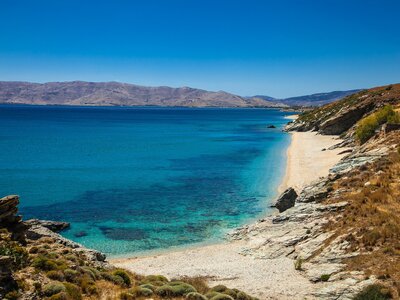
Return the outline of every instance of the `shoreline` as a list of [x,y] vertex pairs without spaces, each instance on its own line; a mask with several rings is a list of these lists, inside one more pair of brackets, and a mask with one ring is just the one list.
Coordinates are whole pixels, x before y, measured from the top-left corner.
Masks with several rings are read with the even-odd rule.
[[[261,259],[242,253],[255,242],[260,242],[257,236],[253,236],[254,241],[249,240],[230,240],[204,245],[197,245],[187,246],[183,249],[168,249],[164,251],[148,255],[119,258],[110,258],[110,264],[130,270],[136,273],[145,275],[157,273],[165,275],[169,278],[187,276],[201,276],[209,278],[209,283],[213,285],[222,284],[236,287],[263,299],[290,299],[294,297],[306,295],[312,288],[312,284],[303,276],[295,270],[292,259],[288,257],[280,257],[269,259]],[[311,132],[292,132],[290,144],[287,150],[286,171],[278,190],[279,192],[292,185],[297,191],[323,176],[328,175],[329,171],[344,155],[337,154],[345,149],[325,150],[341,141],[335,136],[324,136]],[[247,226],[257,226],[256,222]],[[286,118],[295,118],[295,116],[289,116]]]

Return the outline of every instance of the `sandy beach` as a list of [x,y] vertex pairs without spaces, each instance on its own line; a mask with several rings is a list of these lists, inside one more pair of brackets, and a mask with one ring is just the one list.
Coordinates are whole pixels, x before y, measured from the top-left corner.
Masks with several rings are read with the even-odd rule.
[[[125,268],[140,274],[162,274],[170,277],[189,276],[208,276],[210,285],[222,284],[243,290],[262,299],[302,299],[312,288],[312,283],[295,270],[293,260],[287,257],[283,257],[268,259],[257,258],[250,255],[243,255],[243,249],[250,243],[260,242],[256,235],[249,240],[231,241],[219,244],[199,247],[142,257],[136,257],[110,260],[116,266]],[[330,168],[340,160],[342,156],[337,154],[344,149],[328,150],[330,146],[340,142],[337,137],[323,136],[310,132],[293,132],[291,136],[291,143],[287,151],[287,159],[286,174],[279,188],[280,192],[291,185],[298,191],[307,184],[319,178],[328,174]]]

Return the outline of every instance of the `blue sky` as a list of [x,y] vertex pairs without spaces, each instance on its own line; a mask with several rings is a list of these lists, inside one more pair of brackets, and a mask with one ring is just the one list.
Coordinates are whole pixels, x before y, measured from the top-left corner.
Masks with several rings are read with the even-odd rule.
[[276,97],[285,97],[325,91],[361,88],[400,82],[400,23],[399,18],[400,0],[288,0],[262,1],[212,0],[74,1],[18,1],[0,0],[0,80],[19,80],[39,82],[76,80],[99,81],[117,81],[148,85],[189,86],[213,90],[224,90],[242,95],[266,94]]

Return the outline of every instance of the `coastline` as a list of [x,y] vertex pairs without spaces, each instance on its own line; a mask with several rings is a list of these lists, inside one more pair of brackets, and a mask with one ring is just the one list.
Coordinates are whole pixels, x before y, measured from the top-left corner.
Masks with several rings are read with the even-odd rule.
[[[225,241],[220,243],[201,246],[190,247],[180,250],[175,249],[152,255],[110,259],[110,262],[116,266],[124,268],[140,274],[148,274],[161,273],[171,278],[186,276],[199,276],[208,277],[210,285],[222,284],[236,287],[264,299],[287,299],[300,298],[307,295],[312,289],[312,283],[295,270],[292,259],[288,257],[281,257],[266,259],[259,259],[250,255],[242,254],[253,242],[260,242],[255,235],[250,241],[242,239]],[[322,136],[312,132],[292,132],[291,141],[287,151],[287,159],[285,175],[278,189],[279,193],[290,186],[298,190],[323,176],[328,175],[329,171],[344,155],[337,154],[345,149],[327,150],[331,146],[340,142],[336,136]]]

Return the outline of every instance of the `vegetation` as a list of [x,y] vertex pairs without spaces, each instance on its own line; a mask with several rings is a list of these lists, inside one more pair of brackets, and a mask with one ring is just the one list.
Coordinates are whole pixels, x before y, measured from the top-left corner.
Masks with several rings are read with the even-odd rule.
[[126,300],[151,298],[155,300],[164,299],[176,299],[207,300],[211,299],[218,300],[230,299],[239,300],[249,300],[256,299],[236,289],[231,289],[221,285],[211,288],[206,283],[206,279],[201,277],[188,277],[169,279],[161,275],[140,276],[123,269],[116,269],[110,266],[104,268],[89,261],[80,253],[64,245],[56,243],[50,238],[42,238],[36,241],[29,241],[27,247],[9,239],[11,235],[6,229],[0,232],[0,255],[8,255],[13,257],[13,266],[14,276],[20,280],[7,294],[7,299],[18,299],[26,292],[40,299],[59,300],[106,299],[121,299]]
[[[362,254],[347,259],[348,270],[363,271],[367,276],[374,275],[392,289],[392,294],[400,295],[400,201],[400,155],[396,148],[388,156],[380,159],[373,163],[354,170],[334,183],[333,191],[341,189],[347,191],[340,195],[340,199],[327,201],[345,201],[349,203],[340,217],[332,218],[326,229],[334,234],[330,240],[341,238],[349,244],[348,252],[356,251]],[[400,144],[400,135],[393,132],[384,139],[386,145]],[[357,298],[361,299],[376,299],[374,298]]]
[[388,289],[380,285],[375,284],[377,285],[371,285],[367,287],[357,295],[354,299],[355,300],[383,300],[392,299],[392,295]]
[[400,124],[400,115],[395,111],[391,105],[387,105],[374,113],[360,120],[357,125],[356,134],[357,139],[360,143],[364,143],[368,140],[374,135],[376,130],[383,124],[387,123],[391,123]]

